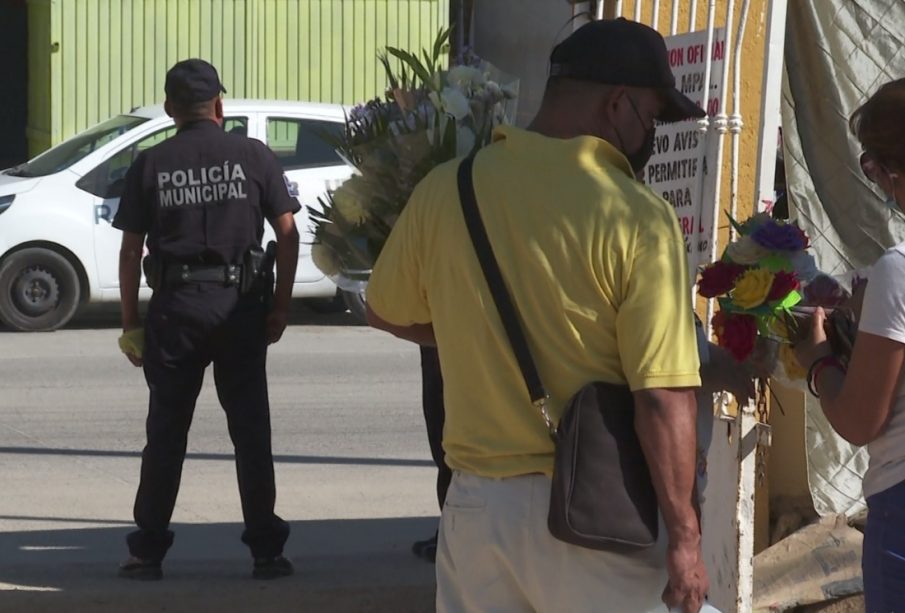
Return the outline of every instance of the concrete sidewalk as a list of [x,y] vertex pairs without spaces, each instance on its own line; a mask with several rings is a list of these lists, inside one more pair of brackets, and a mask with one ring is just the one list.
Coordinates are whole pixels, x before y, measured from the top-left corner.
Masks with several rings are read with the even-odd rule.
[[307,521],[293,522],[293,534],[285,552],[297,567],[295,576],[275,581],[255,581],[250,578],[250,558],[238,539],[242,524],[175,524],[176,541],[164,566],[165,578],[160,582],[137,582],[116,578],[116,562],[124,556],[123,539],[132,526],[80,527],[1,533],[0,543],[0,611],[5,612],[177,612],[246,612],[318,611],[331,612],[425,612],[434,610],[434,566],[415,558],[408,550],[414,535],[428,534],[436,525],[436,518],[415,518]]

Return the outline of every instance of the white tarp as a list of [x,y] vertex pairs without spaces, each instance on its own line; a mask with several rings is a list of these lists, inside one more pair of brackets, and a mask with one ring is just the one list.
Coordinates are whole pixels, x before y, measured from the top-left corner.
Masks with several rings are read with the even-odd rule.
[[[905,239],[905,219],[885,209],[880,193],[863,177],[858,162],[860,147],[848,129],[848,116],[882,84],[905,75],[905,3],[901,0],[796,0],[788,5],[782,109],[783,145],[790,214],[811,236],[819,269],[834,275],[870,266],[887,248]],[[815,399],[807,398],[806,442],[810,488],[816,510],[822,515],[834,513],[852,514],[863,508],[861,480],[867,465],[866,451],[849,445],[831,430]]]

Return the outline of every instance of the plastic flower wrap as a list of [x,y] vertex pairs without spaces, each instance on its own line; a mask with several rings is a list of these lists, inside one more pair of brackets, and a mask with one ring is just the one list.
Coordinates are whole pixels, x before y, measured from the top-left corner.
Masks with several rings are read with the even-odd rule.
[[354,169],[355,174],[338,188],[319,199],[320,207],[308,207],[313,224],[314,242],[311,255],[315,264],[343,290],[363,292],[377,257],[416,185],[437,165],[460,156],[468,155],[490,142],[493,129],[514,115],[518,81],[504,77],[490,65],[473,56],[447,70],[443,68],[449,31],[440,32],[431,50],[424,50],[420,56],[398,48],[388,48],[380,58],[388,78],[389,88],[385,96],[355,107],[347,114],[345,130],[341,138],[332,141],[341,157]]

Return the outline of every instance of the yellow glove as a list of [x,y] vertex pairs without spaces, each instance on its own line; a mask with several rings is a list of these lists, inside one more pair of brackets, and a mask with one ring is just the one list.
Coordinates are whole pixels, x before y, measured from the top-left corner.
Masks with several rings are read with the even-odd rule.
[[130,355],[141,360],[143,353],[145,337],[143,328],[135,328],[123,333],[118,340],[119,347],[124,354]]

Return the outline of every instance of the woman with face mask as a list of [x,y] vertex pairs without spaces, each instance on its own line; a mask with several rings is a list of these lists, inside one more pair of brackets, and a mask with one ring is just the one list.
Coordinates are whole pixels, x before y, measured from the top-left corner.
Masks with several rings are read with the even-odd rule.
[[[822,409],[834,429],[851,444],[868,446],[870,462],[863,484],[869,510],[862,559],[866,610],[870,612],[902,611],[905,606],[905,438],[905,386],[902,381],[902,371],[905,364],[905,242],[887,250],[873,267],[867,288],[852,356],[847,364],[832,354],[824,328],[826,313],[818,308],[810,323],[810,336],[795,347],[798,360],[808,371],[809,387],[819,398]],[[850,127],[865,151],[859,159],[865,178],[878,185],[890,207],[901,210],[905,202],[905,78],[884,85],[851,116]]]

